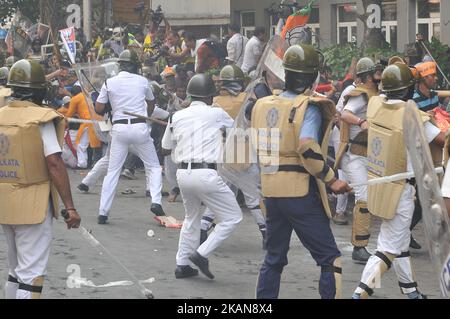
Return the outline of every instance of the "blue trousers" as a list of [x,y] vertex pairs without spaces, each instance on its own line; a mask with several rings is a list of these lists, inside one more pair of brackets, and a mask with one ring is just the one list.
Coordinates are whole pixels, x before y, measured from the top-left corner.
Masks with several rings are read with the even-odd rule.
[[331,299],[335,297],[336,289],[334,273],[327,270],[332,267],[335,259],[341,256],[330,227],[330,222],[324,210],[315,181],[311,180],[309,193],[306,197],[290,198],[264,198],[267,211],[267,217],[266,221],[267,251],[258,279],[256,297],[260,299],[278,299],[280,284],[280,280],[283,269],[288,263],[287,255],[293,230],[301,242],[321,268],[321,274],[319,282],[319,293],[323,299]]

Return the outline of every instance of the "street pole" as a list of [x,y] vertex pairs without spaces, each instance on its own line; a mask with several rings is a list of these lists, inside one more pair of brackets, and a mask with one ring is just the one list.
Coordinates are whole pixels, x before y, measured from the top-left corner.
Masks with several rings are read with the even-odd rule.
[[92,28],[91,26],[92,20],[92,11],[91,13],[92,5],[91,0],[83,0],[83,31],[86,38],[86,41],[90,42],[92,40],[92,36],[91,32]]

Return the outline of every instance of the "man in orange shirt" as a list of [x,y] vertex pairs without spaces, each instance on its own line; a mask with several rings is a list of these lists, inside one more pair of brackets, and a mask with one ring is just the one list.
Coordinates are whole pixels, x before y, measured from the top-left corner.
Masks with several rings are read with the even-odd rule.
[[[84,169],[88,167],[88,156],[87,149],[90,144],[92,149],[99,148],[101,147],[101,142],[97,137],[94,129],[93,124],[82,123],[79,128],[76,140],[77,149],[78,167]],[[84,96],[79,86],[74,86],[71,92],[73,96],[70,103],[69,108],[66,114],[66,118],[70,118],[77,114],[80,119],[87,120],[91,120],[91,115],[87,104]]]

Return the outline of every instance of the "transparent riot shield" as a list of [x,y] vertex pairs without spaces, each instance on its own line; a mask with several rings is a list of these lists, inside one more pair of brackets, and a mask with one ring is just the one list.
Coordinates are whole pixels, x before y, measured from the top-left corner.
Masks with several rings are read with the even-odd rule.
[[[270,91],[277,90],[282,90],[284,87],[284,70],[282,66],[282,61],[284,54],[288,47],[287,43],[279,36],[274,36],[269,42],[264,52],[251,82],[246,89],[246,98],[232,128],[227,130],[227,132],[224,149],[223,163],[218,168],[219,172],[224,179],[241,189],[244,194],[254,198],[261,197],[261,190],[260,175],[255,144],[256,135],[252,132],[249,117],[249,105],[254,104],[255,101],[265,95],[271,95]],[[267,94],[261,93],[264,89],[260,89],[265,86],[268,87]]]
[[5,41],[8,47],[8,51],[12,54],[20,58],[26,58],[31,48],[32,39],[28,31],[33,29],[33,24],[30,19],[22,15],[18,11],[15,15],[13,19]]
[[439,281],[440,288],[443,297],[450,298],[450,239],[449,220],[445,204],[442,196],[438,178],[435,172],[430,150],[424,131],[421,119],[417,111],[417,107],[413,101],[409,101],[406,108],[403,121],[404,135],[405,143],[411,159],[418,187],[426,236],[427,240],[428,250]]
[[110,128],[110,120],[108,114],[101,116],[96,113],[94,106],[102,87],[106,80],[117,75],[119,72],[119,66],[116,59],[97,62],[80,64],[74,66],[76,72],[92,118],[94,121],[94,127],[97,137],[103,142],[108,143],[110,140],[109,132]]

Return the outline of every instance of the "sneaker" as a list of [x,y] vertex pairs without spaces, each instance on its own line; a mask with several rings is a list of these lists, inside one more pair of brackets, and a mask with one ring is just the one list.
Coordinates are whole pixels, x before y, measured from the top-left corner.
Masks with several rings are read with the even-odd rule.
[[335,224],[338,225],[348,225],[349,222],[348,221],[345,215],[345,213],[336,213],[332,219]]
[[362,263],[366,264],[371,255],[366,249],[365,247],[354,247],[353,250],[352,254],[352,258],[355,262]]
[[121,176],[126,178],[130,180],[135,180],[137,179],[132,172],[128,169],[124,169],[122,173],[121,172]]
[[176,279],[179,279],[191,277],[198,276],[198,270],[191,267],[192,266],[186,265],[184,266],[177,266],[175,271],[175,275]]
[[200,236],[200,245],[201,245],[207,240],[208,236],[208,232],[205,230],[201,229]]
[[80,191],[85,193],[89,192],[89,186],[86,185],[82,183],[76,187],[80,190]]
[[98,218],[98,224],[103,225],[108,224],[108,216],[99,215]]
[[157,216],[166,216],[166,215],[161,205],[159,204],[153,203],[151,206],[151,212],[155,214]]
[[420,244],[417,243],[415,239],[414,239],[412,235],[411,234],[410,243],[409,247],[414,249],[418,249],[418,250],[422,248]]
[[202,256],[197,252],[196,252],[189,257],[189,258],[193,264],[194,263],[197,266],[204,275],[210,279],[214,279],[214,275],[210,272],[209,267],[209,263],[208,259]]

